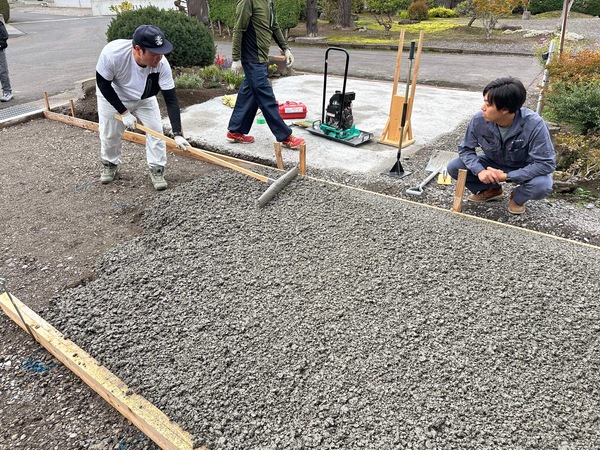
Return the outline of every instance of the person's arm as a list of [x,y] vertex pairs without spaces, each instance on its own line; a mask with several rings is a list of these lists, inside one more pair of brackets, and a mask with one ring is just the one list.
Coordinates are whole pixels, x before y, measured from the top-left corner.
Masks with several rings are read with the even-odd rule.
[[119,114],[123,115],[127,110],[127,109],[118,96],[116,92],[112,86],[112,80],[108,80],[103,77],[96,71],[96,82],[99,89],[102,94],[105,98],[115,109]]
[[460,158],[468,169],[474,174],[477,175],[486,169],[479,161],[476,151],[476,149],[479,145],[477,135],[477,116],[470,121],[464,137],[458,147],[458,153]]
[[556,162],[555,153],[547,126],[544,121],[540,119],[530,134],[528,141],[528,155],[527,159],[528,165],[522,168],[508,172],[507,175],[510,181],[518,183],[532,179],[538,176],[550,174],[556,169]]
[[167,108],[167,112],[171,125],[172,131],[174,136],[182,136],[181,116],[180,111],[178,100],[176,93],[176,89],[174,87],[173,89],[163,90],[162,92],[165,103]]
[[237,5],[236,10],[236,20],[233,31],[232,46],[232,61],[241,61],[241,46],[243,34],[248,28],[252,15],[252,4],[250,0],[240,0]]

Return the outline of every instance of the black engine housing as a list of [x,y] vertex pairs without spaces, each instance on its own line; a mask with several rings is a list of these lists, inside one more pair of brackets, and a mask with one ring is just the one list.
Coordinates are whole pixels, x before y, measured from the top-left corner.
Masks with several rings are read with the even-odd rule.
[[355,98],[355,92],[347,92],[342,96],[341,91],[336,90],[334,95],[330,99],[329,104],[326,110],[326,124],[331,127],[344,130],[352,128],[353,123],[352,106],[352,102]]

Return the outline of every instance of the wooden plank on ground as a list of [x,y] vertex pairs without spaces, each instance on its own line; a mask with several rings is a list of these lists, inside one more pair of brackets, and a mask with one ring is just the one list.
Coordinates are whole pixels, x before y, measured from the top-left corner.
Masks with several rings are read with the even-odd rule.
[[[98,123],[79,118],[73,117],[50,111],[44,111],[44,117],[48,119],[64,123],[93,131],[98,132],[99,127]],[[264,167],[263,165],[256,163],[202,149],[203,152],[221,159],[235,164],[239,164]],[[199,155],[179,149],[176,145],[167,143],[167,151],[183,156],[201,161],[208,162],[208,160]],[[128,131],[123,132],[123,139],[140,144],[145,145],[145,135]]]
[[[19,311],[18,313],[6,292],[0,295],[0,306],[6,315],[22,328],[27,331],[23,321],[27,324],[35,339],[52,354],[147,436],[163,449],[173,450],[186,449],[193,450],[193,441],[191,436],[151,403],[141,396],[129,392],[126,384],[74,343],[66,338],[56,329],[15,297],[11,297]],[[199,450],[208,450],[205,446]],[[19,312],[23,318],[22,322]]]

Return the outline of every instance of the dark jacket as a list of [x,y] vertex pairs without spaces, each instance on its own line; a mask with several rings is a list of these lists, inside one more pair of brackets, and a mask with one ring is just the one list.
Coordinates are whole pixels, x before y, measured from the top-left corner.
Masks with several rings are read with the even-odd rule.
[[1,20],[0,23],[0,50],[4,50],[7,46],[7,41],[9,37],[7,30],[3,22]]
[[535,112],[523,107],[516,114],[514,120],[503,142],[498,125],[485,120],[481,112],[477,113],[470,122],[464,138],[458,147],[459,156],[469,170],[476,175],[485,169],[478,159],[476,153],[476,148],[480,147],[486,156],[501,166],[509,168],[508,175],[514,182],[523,182],[538,176],[550,174],[555,170],[556,164],[555,153],[547,126],[543,119]]

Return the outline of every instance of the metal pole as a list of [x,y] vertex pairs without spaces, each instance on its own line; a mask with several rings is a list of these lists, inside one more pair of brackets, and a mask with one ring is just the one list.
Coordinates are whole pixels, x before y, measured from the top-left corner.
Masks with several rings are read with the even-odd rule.
[[555,42],[551,40],[549,47],[547,59],[545,64],[546,68],[544,71],[541,89],[538,100],[536,111],[538,115],[541,115],[543,107],[543,95],[548,83],[549,79],[549,71],[547,67],[550,63],[553,55],[555,46]]

